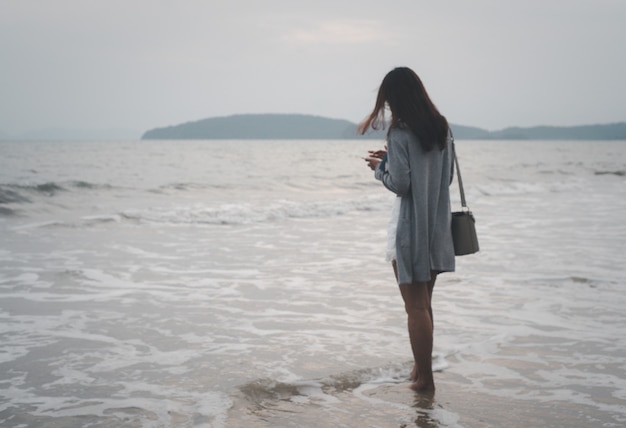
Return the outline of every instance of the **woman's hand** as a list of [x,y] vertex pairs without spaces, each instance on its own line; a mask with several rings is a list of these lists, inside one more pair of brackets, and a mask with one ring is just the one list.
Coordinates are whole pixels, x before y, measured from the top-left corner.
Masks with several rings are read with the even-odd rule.
[[368,150],[369,157],[375,157],[373,158],[383,159],[384,156],[387,152],[387,150],[386,145],[384,149],[374,150]]
[[370,156],[362,158],[367,162],[368,167],[373,170],[375,170],[382,161],[382,159],[377,157]]
[[387,153],[386,146],[385,149],[373,150],[368,150],[368,156],[363,158],[367,163],[368,167],[373,170],[375,170],[381,162],[383,158]]

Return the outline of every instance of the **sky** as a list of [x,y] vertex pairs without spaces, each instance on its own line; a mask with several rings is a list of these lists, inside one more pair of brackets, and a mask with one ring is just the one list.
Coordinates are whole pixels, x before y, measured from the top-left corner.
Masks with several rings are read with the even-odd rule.
[[566,126],[626,121],[626,0],[384,0],[0,0],[0,134],[18,134],[40,129],[127,129],[140,134],[147,130],[211,117],[250,113],[298,113],[360,121],[372,110],[379,83],[388,71],[397,66],[410,66],[421,78],[435,104],[451,123],[496,130],[511,126],[555,125]]

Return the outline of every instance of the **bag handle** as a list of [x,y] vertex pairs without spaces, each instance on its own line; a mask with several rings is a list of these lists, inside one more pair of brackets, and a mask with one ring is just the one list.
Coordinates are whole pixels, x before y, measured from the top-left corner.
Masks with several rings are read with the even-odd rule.
[[454,138],[452,135],[453,148],[454,164],[455,162],[456,171],[460,193],[461,199],[462,208],[469,211],[469,209],[467,206],[465,196],[462,179],[459,165],[458,160],[456,153],[456,149],[454,145]]

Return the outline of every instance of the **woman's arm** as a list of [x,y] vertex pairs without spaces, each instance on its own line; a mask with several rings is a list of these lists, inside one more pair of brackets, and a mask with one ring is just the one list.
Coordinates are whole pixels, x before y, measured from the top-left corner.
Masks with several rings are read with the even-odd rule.
[[400,196],[406,194],[410,189],[410,182],[411,180],[409,162],[408,141],[403,132],[395,132],[392,130],[389,135],[388,144],[387,159],[380,163],[375,171],[375,175],[376,179],[381,180],[386,188]]

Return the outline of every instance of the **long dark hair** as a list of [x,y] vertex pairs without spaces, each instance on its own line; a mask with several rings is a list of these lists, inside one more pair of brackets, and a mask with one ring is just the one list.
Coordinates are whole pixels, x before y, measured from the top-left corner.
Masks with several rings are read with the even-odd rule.
[[414,71],[406,67],[400,67],[394,69],[387,74],[380,85],[375,106],[372,112],[358,127],[358,131],[363,135],[370,127],[375,130],[385,129],[385,107],[388,106],[391,112],[391,121],[388,128],[407,126],[418,138],[424,150],[429,151],[436,147],[442,150],[447,146],[448,126],[447,120],[438,110],[430,99],[422,82]]

